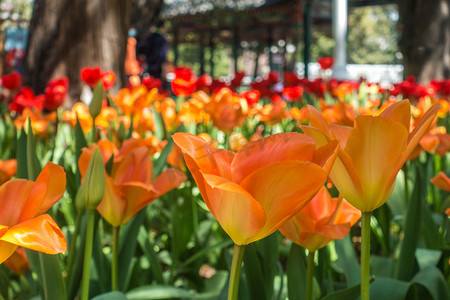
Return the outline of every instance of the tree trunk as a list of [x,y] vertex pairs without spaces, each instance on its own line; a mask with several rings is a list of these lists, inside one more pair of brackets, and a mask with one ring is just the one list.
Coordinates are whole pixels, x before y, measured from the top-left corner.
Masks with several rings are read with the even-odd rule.
[[399,7],[399,24],[402,34],[399,45],[404,57],[405,75],[411,75],[416,76],[419,82],[427,84],[430,79],[441,79],[450,77],[450,0],[397,0]]
[[100,66],[102,70],[113,70],[116,75],[115,90],[125,85],[124,63],[125,59],[130,6],[128,0],[35,0],[31,22],[27,52],[24,65],[24,84],[31,86],[36,93],[42,93],[48,81],[53,78],[67,76],[69,80],[69,99],[65,106],[69,106],[74,102],[78,100],[81,92],[80,69],[87,66]]

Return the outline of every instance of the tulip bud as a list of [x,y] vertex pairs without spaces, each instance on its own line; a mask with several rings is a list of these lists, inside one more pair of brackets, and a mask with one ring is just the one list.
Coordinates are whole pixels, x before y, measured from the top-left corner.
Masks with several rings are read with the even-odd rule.
[[100,113],[102,108],[103,98],[104,96],[103,85],[101,81],[99,81],[95,87],[93,93],[93,97],[91,102],[89,105],[89,110],[91,117],[92,115],[93,121]]
[[125,127],[123,121],[121,121],[119,127],[117,134],[117,137],[120,143],[122,143],[126,138],[126,132]]
[[93,152],[89,162],[82,186],[82,193],[85,204],[88,209],[96,209],[99,204],[103,198],[105,186],[105,170],[103,161],[101,153],[98,147],[96,147]]
[[81,214],[82,213],[83,213],[86,208],[86,205],[83,196],[82,188],[79,188],[76,194],[75,202],[75,206],[77,213]]

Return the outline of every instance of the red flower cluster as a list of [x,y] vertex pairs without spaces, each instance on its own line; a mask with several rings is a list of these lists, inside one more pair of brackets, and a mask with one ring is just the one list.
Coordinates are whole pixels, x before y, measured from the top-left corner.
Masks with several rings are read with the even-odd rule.
[[82,68],[80,72],[80,76],[83,82],[85,82],[88,86],[92,88],[101,80],[103,84],[104,90],[108,90],[114,85],[115,79],[115,73],[112,71],[108,70],[104,72],[102,72],[101,68],[97,66],[95,67],[88,67]]
[[171,82],[172,90],[176,96],[183,96],[185,97],[190,95],[196,90],[197,84],[197,79],[189,68],[181,67],[175,67],[175,79]]
[[6,97],[6,101],[9,102],[9,106],[10,110],[20,113],[27,107],[36,109],[40,111],[44,109],[51,111],[55,110],[62,105],[67,94],[69,82],[67,78],[65,77],[49,81],[45,90],[45,94],[36,96],[31,88],[26,86],[22,87],[22,77],[18,71],[10,74],[2,76],[0,79],[1,85],[6,89],[10,91],[19,91],[10,93]]
[[45,94],[44,107],[45,109],[50,111],[55,110],[62,105],[65,98],[68,90],[69,82],[67,77],[61,77],[63,78],[56,79],[49,82],[45,90]]
[[6,75],[5,75],[0,78],[0,82],[2,86],[3,87],[9,90],[15,90],[22,86],[22,77],[20,73],[16,71],[10,74]]

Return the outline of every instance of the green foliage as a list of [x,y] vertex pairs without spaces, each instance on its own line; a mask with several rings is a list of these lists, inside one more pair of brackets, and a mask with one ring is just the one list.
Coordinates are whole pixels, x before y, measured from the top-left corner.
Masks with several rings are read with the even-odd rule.
[[396,7],[393,5],[386,5],[382,6],[374,6],[360,7],[352,9],[349,14],[348,25],[348,44],[347,42],[348,63],[363,64],[394,64],[400,62],[397,42],[399,35],[396,29],[396,23],[395,19],[396,13]]

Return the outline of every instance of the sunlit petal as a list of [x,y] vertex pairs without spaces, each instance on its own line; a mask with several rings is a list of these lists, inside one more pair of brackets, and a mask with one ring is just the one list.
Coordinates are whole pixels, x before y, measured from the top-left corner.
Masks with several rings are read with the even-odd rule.
[[252,142],[245,144],[237,153],[232,163],[233,182],[238,183],[250,174],[261,167],[277,162],[287,160],[310,161],[314,157],[315,144],[313,139],[308,136],[295,133],[280,133]]
[[64,253],[67,248],[66,242],[63,234],[58,226],[49,215],[42,215],[27,221],[23,222],[11,227],[0,237],[0,241],[2,241],[49,254]]
[[226,233],[232,238],[235,243],[240,245],[249,243],[249,239],[259,233],[266,221],[266,216],[263,208],[252,196],[240,186],[227,180],[215,175],[203,174],[205,181],[205,187],[210,203],[210,209]]

